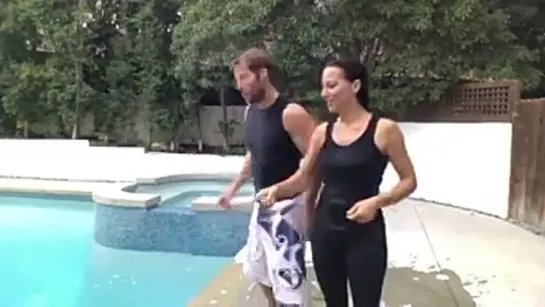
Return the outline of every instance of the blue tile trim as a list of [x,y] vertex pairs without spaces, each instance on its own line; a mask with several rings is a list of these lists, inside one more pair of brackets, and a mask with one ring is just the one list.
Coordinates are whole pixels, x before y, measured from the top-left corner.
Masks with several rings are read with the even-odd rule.
[[153,209],[131,208],[97,204],[96,209],[94,234],[96,242],[106,247],[142,251],[154,251],[187,253],[197,255],[230,257],[235,255],[243,246],[246,242],[248,231],[249,214],[235,211],[194,212],[188,208],[163,205]]

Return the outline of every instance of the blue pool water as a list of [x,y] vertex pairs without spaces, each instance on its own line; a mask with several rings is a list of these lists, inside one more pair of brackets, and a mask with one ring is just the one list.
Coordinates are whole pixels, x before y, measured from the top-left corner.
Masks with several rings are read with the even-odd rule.
[[174,307],[184,306],[232,259],[224,257],[204,257],[185,254],[131,251],[111,249],[95,244],[93,239],[94,205],[91,200],[77,197],[66,197],[39,195],[0,194],[0,307]]
[[[185,198],[189,198],[193,199],[199,196],[209,196],[220,195],[229,183],[229,181],[209,180],[193,180],[191,181],[167,183],[158,185],[142,185],[137,188],[137,193],[152,193],[160,194],[164,204],[189,205],[189,202],[183,200]],[[241,196],[247,196],[252,195],[253,187],[251,184],[245,184],[240,188],[238,195]]]

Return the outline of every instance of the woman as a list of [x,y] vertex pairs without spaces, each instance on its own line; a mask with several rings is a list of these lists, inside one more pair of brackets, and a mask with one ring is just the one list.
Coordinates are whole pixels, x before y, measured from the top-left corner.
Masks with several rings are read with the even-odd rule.
[[[403,133],[396,122],[379,116],[370,111],[366,66],[356,61],[337,60],[327,64],[322,73],[322,95],[330,111],[338,114],[337,118],[322,124],[314,131],[309,148],[301,168],[291,178],[260,191],[260,200],[265,206],[302,192],[321,181],[323,186],[314,215],[310,237],[317,280],[323,292],[327,307],[348,307],[347,280],[350,286],[354,307],[376,307],[380,305],[383,282],[387,266],[387,246],[382,208],[397,203],[415,190],[417,184],[414,169],[405,146]],[[379,187],[388,162],[390,161],[401,179],[389,192],[380,192]]]

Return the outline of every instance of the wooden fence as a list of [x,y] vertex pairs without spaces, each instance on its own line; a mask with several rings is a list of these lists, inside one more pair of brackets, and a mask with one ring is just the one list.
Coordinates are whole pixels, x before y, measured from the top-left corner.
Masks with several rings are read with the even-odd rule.
[[512,219],[540,233],[545,233],[545,98],[540,99],[522,100],[514,104],[511,158],[510,194],[509,199],[509,214]]

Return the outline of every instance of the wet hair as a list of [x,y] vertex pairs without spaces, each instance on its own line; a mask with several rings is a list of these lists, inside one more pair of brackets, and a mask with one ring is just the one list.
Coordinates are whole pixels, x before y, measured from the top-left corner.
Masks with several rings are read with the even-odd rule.
[[237,66],[242,65],[246,66],[249,70],[256,74],[261,69],[266,69],[268,73],[270,81],[276,80],[279,74],[279,69],[274,60],[272,56],[267,50],[255,47],[246,50],[239,55],[233,62],[233,67]]
[[343,59],[336,59],[338,60],[333,60],[327,63],[324,68],[330,67],[334,67],[338,68],[342,70],[346,79],[352,82],[359,79],[361,85],[359,91],[356,93],[356,97],[360,105],[365,109],[370,110],[370,100],[369,85],[367,68],[364,64],[357,60]]

